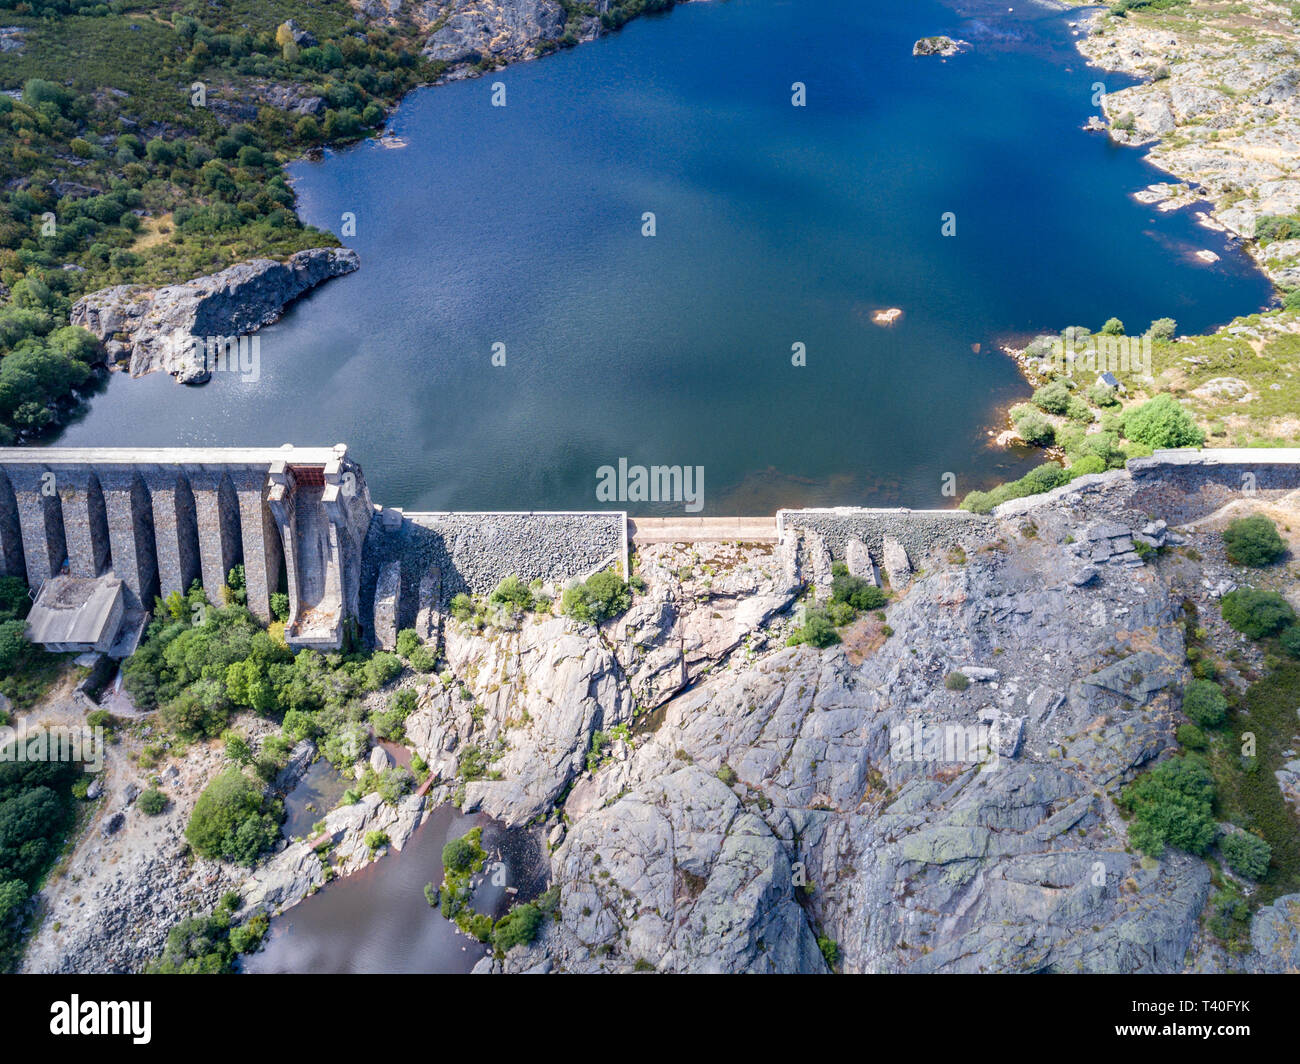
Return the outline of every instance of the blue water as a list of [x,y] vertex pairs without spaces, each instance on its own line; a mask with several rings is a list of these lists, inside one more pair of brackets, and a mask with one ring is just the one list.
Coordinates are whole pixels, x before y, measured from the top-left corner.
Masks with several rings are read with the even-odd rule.
[[[1167,315],[1191,333],[1264,306],[1270,286],[1243,255],[1184,212],[1167,216],[1132,201],[1131,193],[1163,177],[1132,151],[1083,130],[1096,80],[1118,90],[1125,81],[1087,69],[1073,49],[1065,16],[1021,3],[970,19],[936,0],[826,0],[814,7],[786,0],[691,3],[588,45],[476,79],[412,93],[391,122],[405,149],[366,144],[293,167],[305,219],[336,232],[352,211],[362,270],[318,289],[262,334],[261,378],[182,389],[164,376],[115,380],[61,444],[350,444],[378,501],[411,509],[594,508],[597,467],[618,462],[704,466],[706,513],[754,514],[804,504],[952,505],[940,492],[944,472],[956,473],[958,493],[1020,474],[1039,458],[990,446],[1002,409],[1029,391],[996,342],[1076,323],[1095,328],[1115,314],[1134,332]],[[945,61],[910,56],[914,39],[942,31],[974,42],[973,52]],[[891,329],[872,325],[871,312],[893,306],[905,314]],[[507,107],[489,106],[494,81],[506,85]],[[791,106],[793,82],[807,84],[807,107]],[[941,215],[955,212],[957,236],[941,236]],[[641,236],[644,211],[656,213],[657,236]],[[791,366],[792,344],[806,344],[807,366]],[[1211,267],[1191,257],[1201,247],[1223,256]],[[506,344],[506,366],[490,363],[495,342]],[[634,512],[670,512],[681,507],[628,504]]]

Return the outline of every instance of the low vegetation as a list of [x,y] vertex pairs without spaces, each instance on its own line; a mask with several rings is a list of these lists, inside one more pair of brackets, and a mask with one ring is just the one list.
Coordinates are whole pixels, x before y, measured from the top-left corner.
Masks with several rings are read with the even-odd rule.
[[[442,885],[436,894],[442,915],[455,923],[461,931],[486,943],[490,941],[498,957],[517,945],[527,945],[534,941],[545,919],[541,903],[524,902],[514,906],[498,920],[473,910],[470,903],[474,877],[483,870],[488,856],[482,846],[482,827],[476,827],[465,835],[447,842],[442,853],[444,876]],[[424,892],[431,905],[435,894],[429,885]]]
[[162,956],[145,968],[149,974],[224,974],[236,971],[235,963],[239,955],[254,952],[259,948],[270,923],[266,913],[258,913],[242,924],[234,924],[233,917],[239,906],[239,896],[229,892],[215,911],[208,915],[184,919],[170,930]]
[[1253,515],[1232,521],[1223,532],[1223,539],[1229,561],[1237,565],[1262,568],[1276,561],[1285,551],[1285,544],[1272,521],[1265,515]]

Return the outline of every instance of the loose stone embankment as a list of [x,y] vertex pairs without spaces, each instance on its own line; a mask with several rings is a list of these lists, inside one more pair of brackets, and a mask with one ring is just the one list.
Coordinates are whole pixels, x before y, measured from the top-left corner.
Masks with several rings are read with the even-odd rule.
[[517,576],[526,583],[539,579],[554,588],[612,565],[627,573],[627,515],[622,512],[512,512],[405,513],[395,509],[383,509],[372,522],[363,553],[361,583],[363,631],[380,646],[391,646],[400,629],[413,627],[427,640],[436,640],[441,615],[456,593],[489,594],[506,576]]

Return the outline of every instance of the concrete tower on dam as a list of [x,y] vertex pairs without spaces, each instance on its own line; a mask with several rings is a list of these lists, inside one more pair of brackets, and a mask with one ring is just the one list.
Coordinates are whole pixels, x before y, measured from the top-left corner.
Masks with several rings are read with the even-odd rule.
[[341,645],[345,620],[357,616],[362,547],[374,510],[362,472],[342,444],[324,448],[0,448],[0,572],[25,578],[39,605],[43,587],[68,582],[120,579],[127,610],[151,609],[155,597],[187,591],[196,580],[216,603],[232,567],[243,564],[249,609],[265,622],[272,618],[271,595],[283,585],[289,600],[286,640],[298,647],[336,648]]

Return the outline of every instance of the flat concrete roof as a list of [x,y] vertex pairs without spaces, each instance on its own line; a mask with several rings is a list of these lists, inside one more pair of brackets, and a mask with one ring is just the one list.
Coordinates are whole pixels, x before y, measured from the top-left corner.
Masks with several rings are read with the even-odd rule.
[[245,447],[95,448],[22,447],[0,448],[0,465],[48,466],[53,465],[201,465],[205,464],[267,466],[276,461],[284,461],[291,464],[326,464],[338,458],[345,445],[330,447],[299,447],[286,445],[282,447]]
[[45,582],[26,618],[26,634],[29,641],[41,644],[96,644],[107,634],[105,630],[116,603],[122,594],[123,582],[110,574],[94,578],[82,578],[60,575]]

